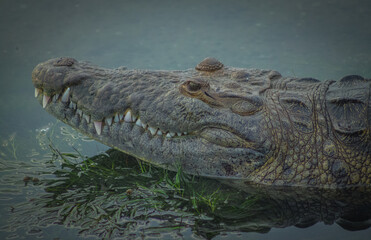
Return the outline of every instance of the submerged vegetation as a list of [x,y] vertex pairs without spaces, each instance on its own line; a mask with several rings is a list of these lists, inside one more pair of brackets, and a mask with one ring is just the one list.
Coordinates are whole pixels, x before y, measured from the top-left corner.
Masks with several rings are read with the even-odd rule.
[[96,194],[103,193],[107,194],[114,193],[119,193],[121,198],[127,198],[129,202],[138,197],[146,200],[146,204],[142,207],[150,206],[152,208],[163,208],[167,205],[162,199],[175,200],[183,200],[178,203],[178,209],[191,209],[195,215],[207,214],[214,213],[218,206],[227,203],[230,194],[222,194],[219,190],[218,183],[214,183],[216,190],[210,186],[210,182],[205,182],[205,179],[185,174],[179,165],[177,173],[158,168],[118,151],[111,149],[106,152],[91,158],[82,155],[78,152],[74,153],[61,153],[54,147],[50,145],[53,157],[52,162],[61,162],[61,169],[53,173],[59,178],[47,182],[46,187],[47,192],[60,194],[72,188],[86,189],[87,188],[91,189],[90,194]]

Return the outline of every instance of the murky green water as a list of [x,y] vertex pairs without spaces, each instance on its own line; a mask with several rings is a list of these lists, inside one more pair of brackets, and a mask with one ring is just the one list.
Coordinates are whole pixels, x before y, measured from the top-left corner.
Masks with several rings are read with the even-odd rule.
[[40,1],[2,0],[0,6],[0,239],[44,239],[110,238],[121,237],[125,239],[135,238],[194,239],[212,238],[217,239],[370,239],[370,208],[370,193],[336,192],[295,189],[238,189],[207,179],[189,177],[140,164],[136,160],[114,151],[107,151],[107,147],[84,137],[47,114],[34,98],[34,91],[31,81],[31,72],[36,63],[60,56],[69,56],[107,67],[126,66],[130,68],[161,69],[190,69],[207,56],[214,56],[228,66],[274,69],[285,75],[336,80],[346,75],[357,74],[369,78],[371,74],[371,5],[368,1],[154,1]]

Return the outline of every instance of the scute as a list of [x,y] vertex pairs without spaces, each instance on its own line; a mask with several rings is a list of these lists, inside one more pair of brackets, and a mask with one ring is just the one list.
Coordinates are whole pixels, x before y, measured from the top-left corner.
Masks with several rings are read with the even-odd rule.
[[326,94],[326,107],[327,107],[331,122],[335,131],[341,134],[363,134],[363,131],[366,131],[369,125],[368,119],[369,119],[368,113],[369,99],[369,92],[370,82],[364,80],[362,77],[353,75],[345,77],[339,81],[332,84]]
[[223,64],[215,58],[209,57],[207,58],[206,58],[198,64],[197,65],[195,68],[197,70],[202,71],[206,71],[210,72],[218,70],[222,68],[223,66]]
[[344,77],[339,81],[342,83],[355,82],[360,81],[364,81],[364,78],[362,76],[356,75],[349,75]]
[[307,77],[309,78],[302,78],[297,80],[297,82],[314,83],[316,83],[320,82],[320,80],[313,78]]

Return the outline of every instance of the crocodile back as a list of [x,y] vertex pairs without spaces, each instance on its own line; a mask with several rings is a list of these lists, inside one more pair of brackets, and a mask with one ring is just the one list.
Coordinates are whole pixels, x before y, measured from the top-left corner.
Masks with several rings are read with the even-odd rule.
[[283,185],[287,184],[310,185],[334,187],[356,185],[369,185],[371,181],[371,108],[370,103],[371,81],[355,75],[345,77],[338,81],[329,80],[322,82],[318,80],[309,78],[300,79],[290,78],[281,79],[273,84],[273,87],[265,92],[266,100],[265,109],[268,138],[273,142],[271,154],[263,167],[254,173],[254,180],[265,183]]

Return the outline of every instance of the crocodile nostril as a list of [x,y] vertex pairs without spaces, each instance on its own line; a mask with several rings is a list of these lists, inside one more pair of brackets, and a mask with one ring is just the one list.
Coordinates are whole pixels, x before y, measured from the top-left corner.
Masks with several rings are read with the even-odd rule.
[[58,59],[56,63],[52,64],[55,66],[66,66],[70,67],[71,66],[76,62],[78,61],[73,58],[64,57],[59,59]]

